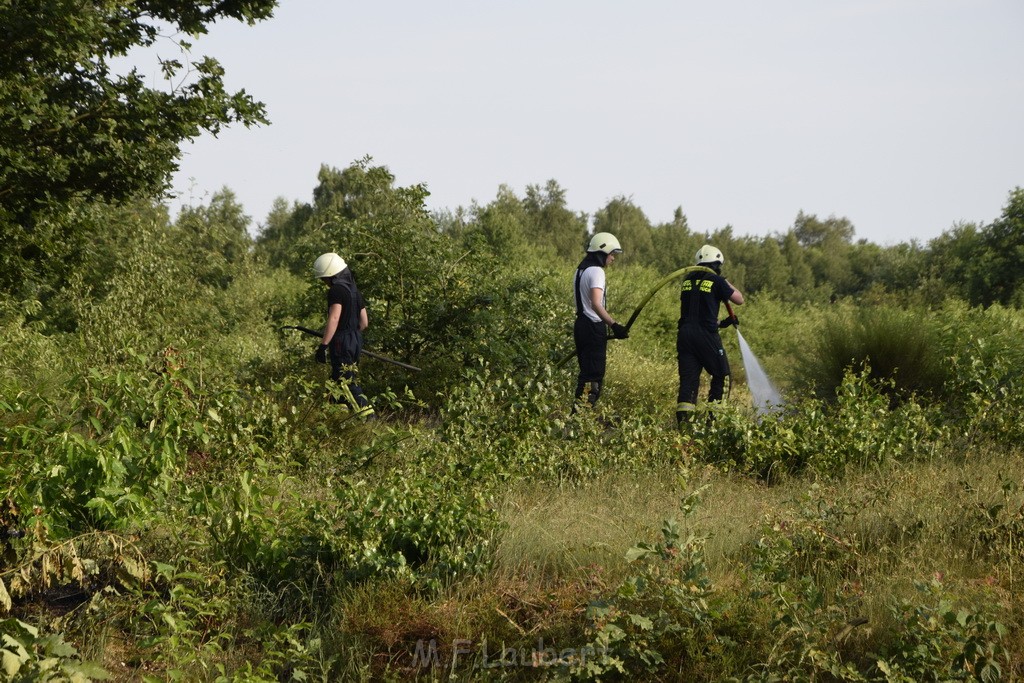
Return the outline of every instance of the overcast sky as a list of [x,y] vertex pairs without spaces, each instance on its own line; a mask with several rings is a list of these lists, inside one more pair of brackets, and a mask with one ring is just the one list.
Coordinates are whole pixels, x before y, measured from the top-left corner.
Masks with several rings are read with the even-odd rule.
[[[554,179],[567,191],[568,208],[591,215],[616,196],[629,197],[655,224],[669,221],[680,206],[696,232],[732,225],[737,236],[786,232],[799,212],[849,218],[859,237],[882,245],[934,238],[961,221],[987,223],[999,217],[1012,188],[1024,185],[1024,5],[1021,0],[516,0],[362,1],[284,0],[272,19],[251,27],[235,23],[217,24],[192,52],[216,57],[226,69],[229,88],[243,88],[267,105],[271,126],[231,129],[186,145],[174,188],[183,195],[171,207],[205,202],[218,188],[230,187],[256,223],[263,223],[275,197],[309,203],[321,163],[342,169],[367,154],[394,174],[398,185],[427,184],[431,210],[490,203],[503,183],[522,197],[526,186]],[[178,58],[165,43],[159,54]]]

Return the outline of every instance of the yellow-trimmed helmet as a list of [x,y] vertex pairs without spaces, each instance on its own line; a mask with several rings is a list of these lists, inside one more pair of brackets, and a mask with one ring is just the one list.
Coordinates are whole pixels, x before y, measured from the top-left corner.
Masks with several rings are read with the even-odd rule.
[[724,257],[721,251],[712,245],[706,244],[696,253],[695,262],[697,265],[717,263],[722,264],[724,263]]
[[622,249],[618,240],[610,233],[604,232],[594,233],[589,243],[587,250],[589,252],[602,252],[606,254],[617,254],[622,253]]
[[345,269],[347,265],[343,258],[336,253],[332,252],[328,252],[319,256],[314,263],[313,269],[316,278],[332,277]]

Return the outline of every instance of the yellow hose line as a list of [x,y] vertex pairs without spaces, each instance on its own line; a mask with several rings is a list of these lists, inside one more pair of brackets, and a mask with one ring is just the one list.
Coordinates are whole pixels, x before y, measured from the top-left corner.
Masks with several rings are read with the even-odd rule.
[[[715,272],[710,268],[703,266],[689,266],[679,269],[665,276],[660,280],[657,283],[634,310],[625,326],[627,330],[630,329],[644,308],[660,289],[674,280],[690,272],[699,271],[705,271],[711,273]],[[555,365],[555,369],[559,369],[565,365],[569,360],[575,356],[575,349],[559,360]]]

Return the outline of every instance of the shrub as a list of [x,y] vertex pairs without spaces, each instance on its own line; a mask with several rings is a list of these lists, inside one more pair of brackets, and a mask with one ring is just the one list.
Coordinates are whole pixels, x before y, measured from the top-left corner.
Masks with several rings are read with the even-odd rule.
[[452,476],[440,468],[425,467],[401,473],[392,480],[374,487],[358,484],[342,488],[336,495],[339,504],[333,541],[343,575],[349,581],[395,576],[406,578],[421,586],[436,589],[449,584],[455,579],[478,575],[491,565],[498,516],[489,495],[473,484]]
[[[94,369],[76,379],[80,390],[64,405],[24,391],[0,397],[0,419],[9,424],[0,435],[0,449],[12,455],[0,467],[6,483],[0,493],[23,511],[35,510],[34,515],[60,538],[70,533],[97,528],[113,528],[152,506],[152,497],[167,489],[173,469],[178,466],[188,445],[187,433],[195,414],[194,385],[171,369],[153,369],[150,374],[122,371],[109,373]],[[146,359],[136,358],[142,365],[149,365]]]
[[23,681],[75,681],[106,680],[110,677],[107,672],[98,665],[81,660],[75,647],[64,641],[61,634],[42,635],[36,627],[16,619],[0,620],[0,681],[18,682]]
[[[995,323],[998,331],[993,334],[979,334],[973,326],[965,325],[948,330],[950,350],[947,362],[951,376],[947,386],[948,403],[944,408],[949,421],[969,442],[979,439],[987,439],[999,444],[1015,446],[1024,441],[1024,425],[1018,417],[1024,409],[1024,382],[1021,375],[1024,364],[1024,351],[1019,342],[1020,331],[1006,324]],[[986,312],[985,317],[993,317],[995,312]]]
[[795,379],[798,390],[809,392],[826,401],[833,400],[846,375],[851,369],[856,373],[866,371],[895,406],[915,396],[943,396],[949,376],[947,367],[942,361],[944,346],[935,321],[924,312],[880,307],[850,309],[843,307],[826,319],[823,328],[809,340],[802,340],[803,348],[794,351],[800,358],[799,373]]
[[1002,666],[1010,661],[1002,643],[1007,628],[987,610],[976,611],[968,607],[959,607],[947,596],[941,583],[936,579],[929,583],[918,583],[917,587],[924,600],[920,603],[905,600],[893,606],[892,610],[898,629],[892,642],[884,646],[877,660],[877,667],[887,681],[906,683],[922,681],[973,680],[988,682],[1002,680]]
[[[573,675],[581,680],[601,680],[611,675],[634,676],[641,672],[653,677],[669,669],[690,671],[714,641],[716,621],[721,618],[725,604],[713,591],[704,558],[704,539],[691,533],[685,540],[676,520],[665,520],[661,530],[661,540],[654,544],[641,543],[629,550],[625,558],[634,566],[610,598],[591,601],[587,611],[591,641],[583,651],[594,655],[574,663]],[[695,509],[701,494],[699,490],[685,496],[681,508],[687,516]]]
[[884,389],[870,379],[870,369],[866,368],[858,374],[847,372],[832,403],[813,398],[789,404],[782,413],[767,416],[759,422],[735,407],[719,404],[707,413],[708,419],[694,421],[692,432],[698,452],[707,460],[726,463],[765,477],[783,472],[796,473],[808,468],[823,474],[840,474],[848,467],[868,467],[891,461],[908,461],[925,457],[932,452],[943,431],[933,425],[934,416],[914,400],[907,400],[894,409]]

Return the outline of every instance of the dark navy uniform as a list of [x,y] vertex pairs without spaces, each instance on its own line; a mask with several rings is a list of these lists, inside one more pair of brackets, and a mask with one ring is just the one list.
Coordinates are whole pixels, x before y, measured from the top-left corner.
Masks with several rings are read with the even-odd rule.
[[606,365],[608,338],[608,328],[593,309],[590,302],[591,288],[596,285],[606,292],[605,276],[603,271],[606,255],[599,252],[591,252],[583,259],[577,269],[574,282],[574,292],[576,307],[576,316],[574,324],[574,339],[579,370],[575,395],[577,402],[586,392],[588,404],[594,405],[598,400],[606,370]]
[[725,379],[731,372],[719,332],[718,320],[721,302],[729,300],[734,291],[724,277],[707,268],[687,275],[682,282],[680,298],[680,317],[678,325],[677,348],[679,383],[678,402],[676,416],[680,422],[695,410],[701,370],[705,370],[712,376],[708,401],[717,401],[723,397]]
[[332,278],[327,294],[328,310],[332,304],[340,304],[342,308],[341,316],[335,334],[328,343],[329,347],[333,381],[339,381],[344,377],[354,398],[360,407],[366,407],[369,402],[356,381],[355,369],[360,359],[363,343],[362,333],[360,329],[360,313],[365,307],[365,303],[350,270],[347,268]]

